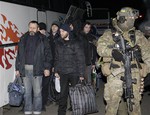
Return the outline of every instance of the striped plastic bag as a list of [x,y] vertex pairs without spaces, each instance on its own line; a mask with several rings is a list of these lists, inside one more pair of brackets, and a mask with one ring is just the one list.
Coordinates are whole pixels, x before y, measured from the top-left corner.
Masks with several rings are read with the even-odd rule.
[[72,107],[73,111],[72,110],[73,114],[74,115],[82,115],[87,114],[94,113],[98,112],[97,108],[95,95],[95,91],[93,87],[93,86],[90,85],[85,83],[80,83],[78,84],[74,87],[70,87],[69,92],[71,100]]

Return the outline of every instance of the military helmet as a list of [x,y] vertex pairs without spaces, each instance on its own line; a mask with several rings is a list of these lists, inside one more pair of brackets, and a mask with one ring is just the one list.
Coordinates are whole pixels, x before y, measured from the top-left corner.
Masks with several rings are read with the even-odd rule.
[[125,17],[130,17],[134,19],[137,19],[139,16],[139,11],[130,7],[125,7],[123,8],[119,11],[117,13],[117,21],[120,17],[124,16]]

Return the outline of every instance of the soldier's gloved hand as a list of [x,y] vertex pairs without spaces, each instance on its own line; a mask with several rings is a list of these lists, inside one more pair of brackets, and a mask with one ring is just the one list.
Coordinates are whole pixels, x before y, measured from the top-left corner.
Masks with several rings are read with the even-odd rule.
[[138,59],[139,60],[141,60],[142,56],[141,51],[137,49],[138,50],[134,50],[134,57]]
[[116,60],[114,61],[119,61],[119,62],[123,61],[123,56],[117,49],[113,49],[112,52],[112,57]]

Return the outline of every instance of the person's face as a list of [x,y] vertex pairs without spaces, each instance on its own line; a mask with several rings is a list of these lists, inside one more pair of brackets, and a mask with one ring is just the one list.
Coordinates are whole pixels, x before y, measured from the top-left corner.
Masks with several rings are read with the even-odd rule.
[[64,29],[60,29],[60,35],[62,39],[64,39],[68,37],[69,35],[69,33],[68,32],[63,30]]
[[91,25],[86,24],[83,29],[83,32],[87,34],[88,33],[89,33],[91,29]]
[[57,33],[58,29],[59,29],[57,25],[52,25],[51,30],[52,28],[52,33]]
[[42,29],[44,30],[39,30],[41,34],[46,35],[46,30]]
[[29,31],[30,35],[35,35],[36,32],[37,34],[38,29],[38,25],[35,23],[30,23],[29,26]]

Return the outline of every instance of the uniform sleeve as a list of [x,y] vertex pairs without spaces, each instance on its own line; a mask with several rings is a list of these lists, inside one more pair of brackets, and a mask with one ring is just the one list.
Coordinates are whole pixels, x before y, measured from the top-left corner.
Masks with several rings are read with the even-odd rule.
[[136,37],[137,41],[137,45],[140,46],[142,55],[142,58],[145,64],[147,64],[147,65],[149,68],[149,73],[150,71],[150,43],[144,36],[142,32],[138,31],[136,33],[137,39]]
[[97,46],[97,54],[98,52],[99,56],[104,57],[111,57],[112,55],[112,50],[111,46],[113,46],[115,44],[112,37],[112,33],[111,30],[106,30],[102,36],[98,39]]

